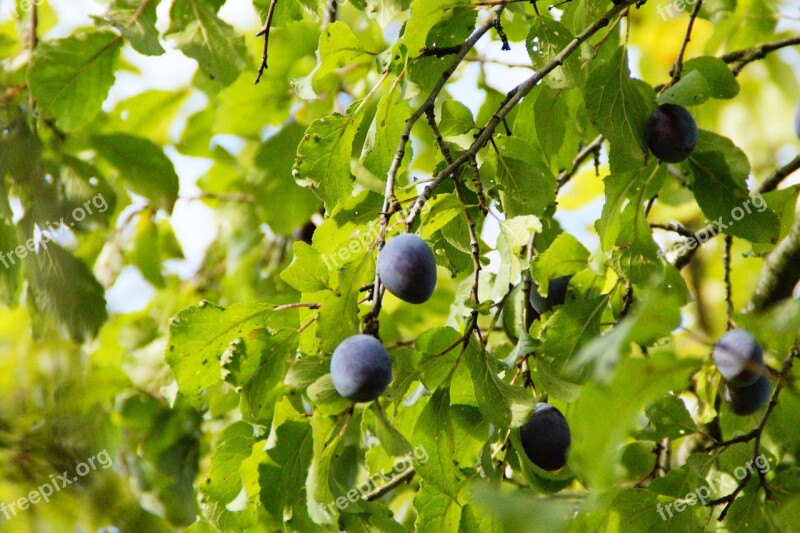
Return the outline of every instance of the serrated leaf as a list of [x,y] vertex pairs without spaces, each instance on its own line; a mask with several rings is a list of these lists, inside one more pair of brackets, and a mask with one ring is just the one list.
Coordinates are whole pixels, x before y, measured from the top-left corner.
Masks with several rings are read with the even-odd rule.
[[159,41],[159,34],[156,28],[156,9],[161,0],[152,0],[144,3],[139,0],[114,0],[103,15],[96,18],[116,28],[131,44],[135,50],[144,55],[157,56],[165,52]]
[[490,354],[470,345],[463,355],[472,377],[478,404],[485,417],[492,423],[501,428],[518,427],[527,422],[534,407],[533,398],[520,386],[507,383],[497,376],[500,365]]
[[202,303],[184,309],[171,319],[168,347],[165,359],[171,367],[181,393],[192,400],[198,400],[203,390],[219,382],[221,378],[220,365],[220,357],[232,341],[248,335],[254,330],[264,327],[272,311],[272,305],[263,303],[235,304],[227,308],[221,308],[207,302]]
[[294,177],[299,185],[311,188],[324,203],[326,210],[331,211],[342,200],[350,196],[355,185],[351,173],[351,155],[353,143],[361,118],[361,112],[353,114],[343,115],[336,113],[316,120],[308,127],[304,136],[297,149],[297,156],[293,170]]
[[146,139],[122,134],[92,136],[92,143],[100,155],[118,169],[121,178],[134,192],[143,196],[150,200],[154,206],[160,207],[170,214],[178,195],[179,181],[172,163],[161,147]]
[[43,42],[34,52],[27,76],[30,89],[44,118],[54,119],[59,128],[68,132],[76,130],[88,124],[101,111],[101,106],[114,82],[114,68],[122,42],[120,37],[111,32],[93,32],[62,39]]
[[217,12],[225,0],[174,0],[170,9],[170,25],[165,35],[173,40],[178,48],[187,56],[197,61],[201,70],[211,79],[216,81],[223,86],[228,86],[236,80],[245,67],[246,50],[244,40],[230,25],[219,18]]

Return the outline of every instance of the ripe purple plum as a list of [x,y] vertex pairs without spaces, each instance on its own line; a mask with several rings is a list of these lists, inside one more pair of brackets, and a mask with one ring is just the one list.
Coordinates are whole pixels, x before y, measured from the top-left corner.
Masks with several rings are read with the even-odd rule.
[[520,428],[521,443],[526,454],[533,463],[544,470],[553,471],[563,468],[567,461],[567,453],[571,444],[571,433],[566,419],[558,409],[547,403],[538,403],[530,420]]
[[380,396],[392,380],[391,359],[380,341],[370,335],[358,334],[347,338],[336,347],[333,353],[330,364],[330,372],[332,381],[337,392],[343,397],[356,402],[368,402],[374,400]]
[[695,121],[690,113],[684,107],[673,104],[662,104],[651,114],[646,127],[646,141],[653,154],[661,160],[668,163],[676,163],[687,159],[692,153],[698,142],[698,129]]
[[434,291],[437,279],[435,258],[431,249],[425,241],[416,235],[405,233],[396,236],[388,241],[378,256],[377,269],[381,281],[389,292],[404,301],[415,304],[423,303],[429,299]]

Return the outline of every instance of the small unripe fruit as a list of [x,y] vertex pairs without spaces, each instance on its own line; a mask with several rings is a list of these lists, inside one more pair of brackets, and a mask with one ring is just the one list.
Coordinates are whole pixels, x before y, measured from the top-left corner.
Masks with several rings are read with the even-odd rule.
[[386,350],[378,340],[368,335],[359,334],[347,338],[338,345],[333,353],[330,364],[330,372],[332,381],[337,392],[343,397],[356,402],[366,402],[374,400],[380,396],[392,380],[391,361]]
[[691,114],[681,106],[670,104],[662,104],[654,111],[647,122],[646,131],[646,141],[652,153],[662,161],[670,163],[677,163],[688,158],[698,143],[698,131],[696,123]]
[[736,387],[726,383],[723,396],[730,407],[732,412],[738,415],[749,415],[757,412],[766,404],[770,396],[771,387],[769,378],[765,376],[759,376],[754,383],[743,387]]
[[530,420],[520,428],[521,443],[526,454],[532,463],[545,470],[552,471],[562,469],[567,463],[567,453],[571,444],[571,434],[567,421],[561,412],[550,404],[544,403],[538,403]]
[[758,378],[764,374],[763,350],[756,340],[746,329],[735,329],[725,333],[716,344],[713,353],[714,362],[723,378],[733,387],[745,387],[753,384]]
[[398,235],[387,242],[379,254],[377,264],[377,270],[381,281],[389,292],[407,302],[417,304],[427,301],[434,291],[436,284],[436,265],[433,253],[425,241],[416,235],[406,233]]

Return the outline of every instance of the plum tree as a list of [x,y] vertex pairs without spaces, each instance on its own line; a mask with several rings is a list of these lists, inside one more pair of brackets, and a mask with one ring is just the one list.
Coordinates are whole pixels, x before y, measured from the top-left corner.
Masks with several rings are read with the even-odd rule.
[[735,329],[725,333],[717,343],[713,351],[713,358],[718,370],[727,383],[734,387],[745,387],[753,384],[760,376],[764,375],[763,350],[754,337],[746,329]]
[[391,359],[380,341],[370,335],[358,334],[347,338],[338,345],[333,353],[330,364],[330,374],[336,391],[343,397],[356,402],[367,402],[378,398],[386,388],[392,379]]
[[673,104],[662,104],[653,112],[648,120],[646,128],[646,139],[648,146],[655,156],[664,162],[675,163],[688,159],[698,142],[698,130],[694,118],[684,107]]
[[427,301],[434,291],[436,284],[436,265],[433,253],[425,241],[416,235],[406,233],[399,235],[388,241],[378,256],[377,267],[378,275],[388,291],[406,302],[417,304]]
[[768,377],[761,375],[750,385],[738,387],[726,382],[723,397],[729,405],[732,412],[738,415],[747,415],[752,414],[760,410],[766,403],[770,396],[770,381]]
[[530,420],[520,428],[521,443],[526,454],[533,463],[542,469],[552,471],[562,468],[567,463],[567,453],[571,443],[571,433],[566,419],[558,409],[547,403],[538,403]]
[[563,304],[565,300],[568,286],[571,279],[572,275],[558,277],[551,280],[548,284],[548,292],[546,298],[541,296],[538,291],[538,285],[534,284],[530,296],[530,303],[539,316],[550,310],[555,306]]

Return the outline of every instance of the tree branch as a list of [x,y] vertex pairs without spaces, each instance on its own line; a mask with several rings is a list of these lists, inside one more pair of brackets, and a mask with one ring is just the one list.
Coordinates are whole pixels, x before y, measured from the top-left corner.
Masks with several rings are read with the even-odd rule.
[[750,63],[764,58],[767,54],[785,47],[792,46],[800,44],[800,36],[797,36],[769,43],[765,43],[751,48],[736,51],[725,54],[720,57],[725,63],[733,63],[732,73],[736,76],[740,73],[744,66]]
[[[382,248],[385,241],[386,232],[390,218],[397,210],[397,200],[394,193],[396,177],[403,159],[413,126],[428,110],[432,109],[438,96],[463,59],[482,37],[494,26],[494,22],[500,15],[505,7],[501,5],[495,9],[485,22],[462,44],[459,51],[451,64],[442,74],[426,100],[406,121],[396,152],[387,174],[381,217],[380,231],[378,241],[378,251]],[[383,289],[376,273],[373,292],[373,305],[369,314],[364,317],[366,322],[365,331],[376,336],[378,332],[377,319],[381,308],[383,293]]]
[[751,310],[762,310],[781,300],[791,297],[794,287],[800,279],[800,270],[798,266],[800,262],[800,216],[797,216],[788,234],[766,258],[763,265],[760,278],[753,295],[746,309]]
[[264,43],[261,61],[255,82],[255,85],[259,83],[264,71],[268,68],[267,63],[268,56],[269,36],[275,9],[278,0],[271,0],[265,24],[262,29],[258,32],[257,36],[264,36]]
[[490,141],[497,127],[514,107],[546,76],[556,68],[562,65],[565,59],[569,56],[598,31],[609,24],[615,16],[637,2],[636,0],[625,0],[607,12],[599,19],[590,25],[576,37],[548,63],[539,70],[532,76],[512,90],[469,148],[450,164],[445,167],[423,191],[410,209],[406,221],[410,224],[419,214],[423,205],[429,198],[433,190],[457,168],[474,156]]
[[683,67],[683,61],[686,50],[691,39],[691,35],[696,18],[703,3],[703,0],[697,0],[691,13],[685,36],[682,43],[681,48],[671,71],[672,78],[669,84],[666,85],[662,91],[674,85],[680,80]]
[[573,160],[571,169],[561,171],[557,177],[557,191],[567,184],[570,179],[575,175],[580,167],[589,156],[596,156],[598,153],[605,139],[602,135],[598,135],[593,141],[581,149]]

